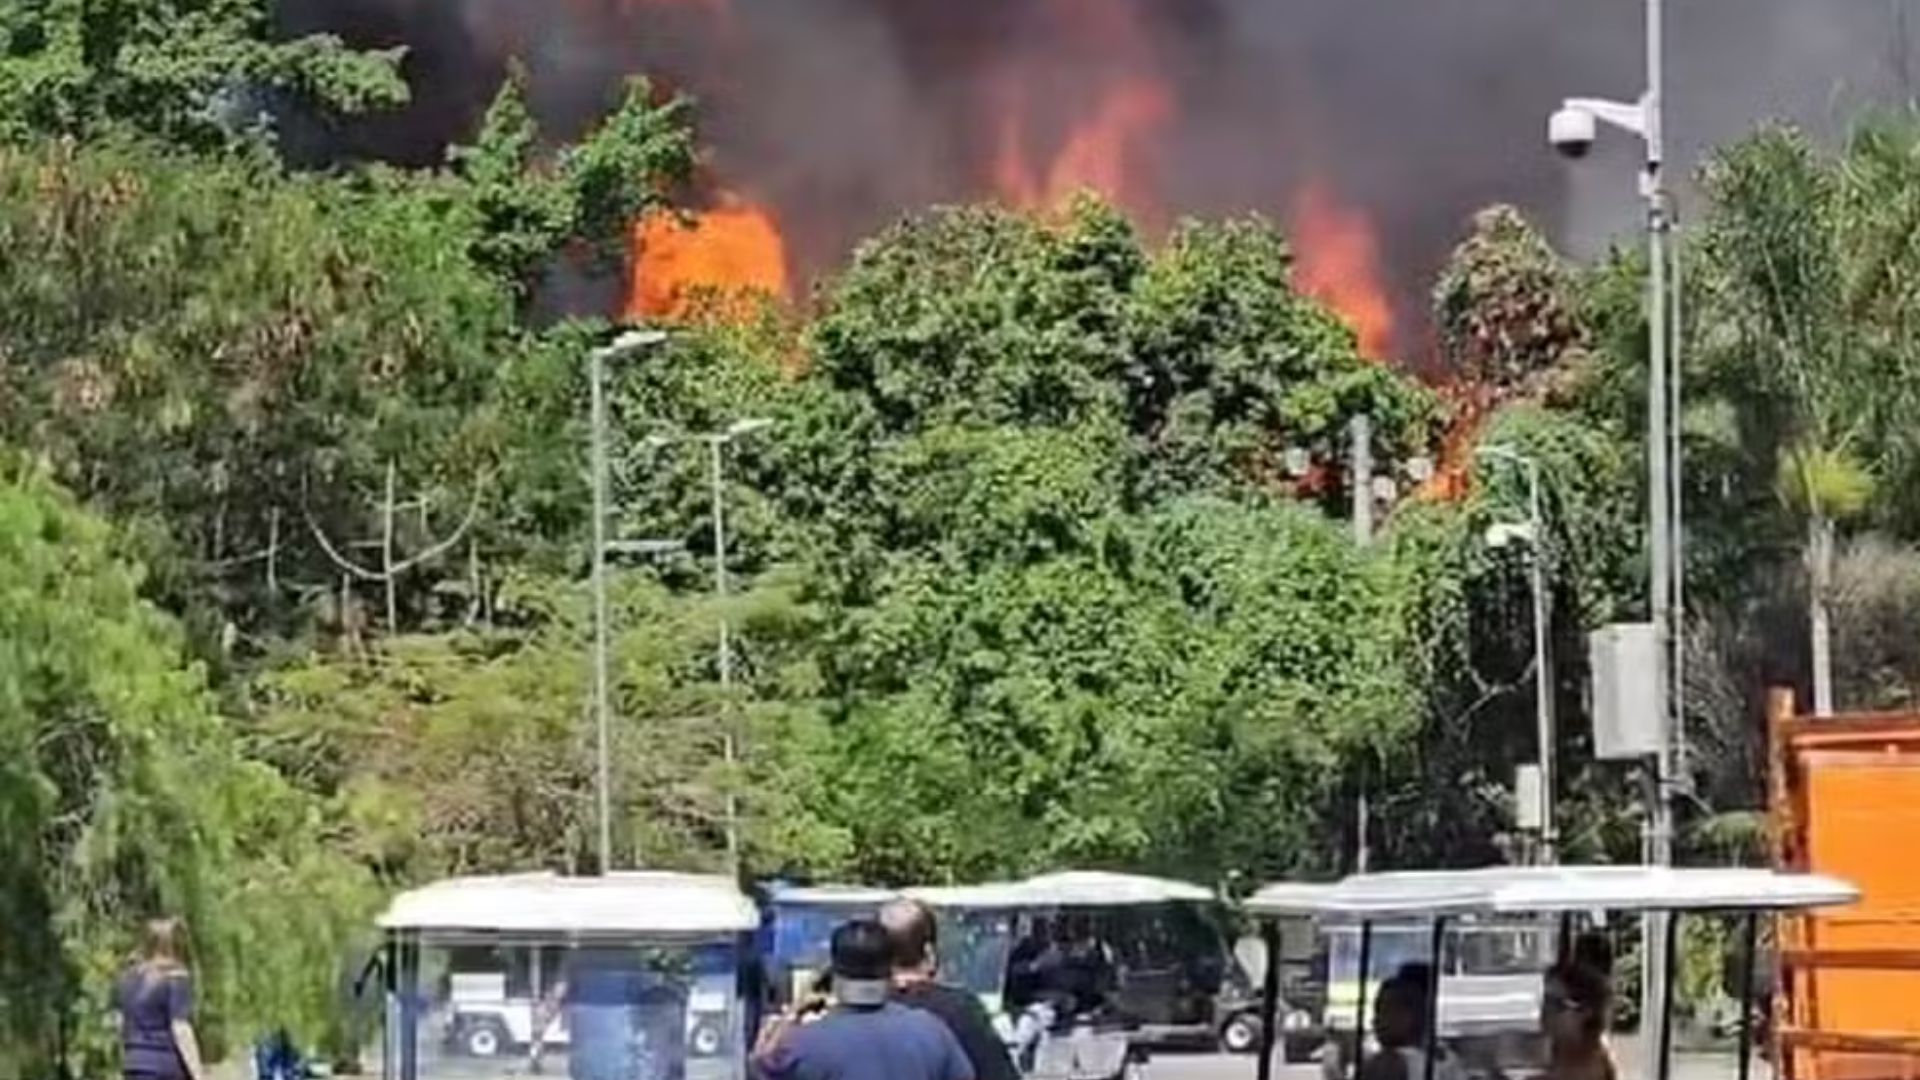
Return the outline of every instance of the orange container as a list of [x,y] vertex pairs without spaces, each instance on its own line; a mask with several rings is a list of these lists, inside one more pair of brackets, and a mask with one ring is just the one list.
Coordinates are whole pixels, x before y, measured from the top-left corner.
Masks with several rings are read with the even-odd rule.
[[1776,691],[1769,702],[1771,815],[1775,861],[1780,867],[1832,874],[1854,883],[1862,892],[1861,902],[1846,909],[1781,917],[1776,955],[1775,1061],[1784,1064],[1782,1080],[1920,1080],[1920,713],[1796,716],[1791,692]]

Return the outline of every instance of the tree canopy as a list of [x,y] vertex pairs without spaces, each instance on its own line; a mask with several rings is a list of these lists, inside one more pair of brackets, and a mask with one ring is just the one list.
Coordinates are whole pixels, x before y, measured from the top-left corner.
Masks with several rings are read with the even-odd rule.
[[[982,206],[928,210],[876,234],[803,305],[692,312],[661,347],[612,367],[613,536],[679,541],[679,553],[613,567],[613,832],[621,863],[726,869],[728,806],[741,810],[743,872],[890,882],[971,879],[1074,864],[1154,869],[1207,881],[1344,871],[1352,862],[1354,796],[1374,805],[1376,865],[1470,864],[1513,856],[1513,766],[1535,756],[1528,559],[1547,570],[1565,850],[1595,859],[1632,852],[1636,822],[1618,766],[1591,761],[1584,718],[1585,632],[1634,613],[1645,570],[1639,526],[1644,263],[1625,253],[1577,267],[1510,207],[1479,214],[1434,285],[1434,330],[1455,381],[1437,390],[1359,355],[1351,328],[1293,286],[1294,247],[1260,218],[1185,222],[1151,240],[1095,196],[1037,213]],[[697,162],[690,107],[640,79],[575,143],[549,140],[512,72],[469,141],[432,169],[354,163],[301,172],[276,154],[272,120],[286,107],[363,110],[401,99],[398,56],[273,35],[259,1],[31,0],[0,14],[0,251],[0,315],[0,1064],[0,1071],[103,1070],[102,989],[140,917],[172,911],[190,919],[213,1041],[238,1045],[270,1023],[352,1050],[334,974],[381,895],[439,874],[588,866],[595,827],[588,697],[586,356],[612,329],[599,319],[535,320],[533,285],[561,261],[615,274],[639,215],[672,211]],[[1752,790],[1754,691],[1803,650],[1774,616],[1822,565],[1852,688],[1895,696],[1920,684],[1898,633],[1913,591],[1913,334],[1917,129],[1904,116],[1873,124],[1836,149],[1772,128],[1717,154],[1702,175],[1703,221],[1685,240],[1690,712],[1703,734],[1701,849],[1721,858]],[[1544,521],[1529,546],[1493,549],[1486,531],[1530,511],[1521,457],[1539,468]],[[1796,568],[1807,516],[1881,532]],[[1357,544],[1345,519],[1352,494],[1387,479],[1376,536]],[[1371,417],[1378,477],[1348,475],[1346,433]],[[1402,484],[1410,460],[1433,453],[1446,483]]]

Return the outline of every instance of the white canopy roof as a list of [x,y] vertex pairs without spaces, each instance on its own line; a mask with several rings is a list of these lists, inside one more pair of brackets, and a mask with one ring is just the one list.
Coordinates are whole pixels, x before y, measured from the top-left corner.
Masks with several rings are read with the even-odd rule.
[[548,873],[447,879],[397,896],[378,922],[388,930],[576,935],[675,935],[728,934],[749,931],[759,926],[758,911],[750,899],[725,877],[662,872],[624,872],[598,877],[564,877]]
[[937,907],[1020,909],[1031,908],[1120,906],[1186,902],[1205,903],[1215,901],[1215,894],[1203,887],[1180,881],[1143,876],[1094,871],[1071,871],[1042,875],[1018,881],[959,886],[931,886],[904,890],[905,894]]
[[1858,890],[1847,882],[1821,875],[1784,873],[1763,869],[1632,866],[1564,866],[1556,867],[1498,867],[1466,871],[1397,872],[1356,875],[1332,885],[1273,884],[1261,889],[1248,901],[1248,909],[1257,915],[1306,915],[1360,918],[1596,910],[1627,911],[1774,910],[1844,905],[1858,900]]
[[893,890],[866,886],[829,884],[825,885],[775,885],[766,890],[768,898],[775,902],[828,905],[879,906],[897,898],[902,894]]

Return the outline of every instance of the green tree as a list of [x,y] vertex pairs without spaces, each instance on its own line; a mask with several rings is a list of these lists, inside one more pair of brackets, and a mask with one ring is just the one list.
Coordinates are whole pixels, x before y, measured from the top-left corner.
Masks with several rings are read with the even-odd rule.
[[525,98],[525,71],[516,64],[487,112],[473,144],[452,150],[453,173],[464,186],[462,197],[477,212],[468,251],[476,265],[495,271],[524,296],[536,275],[564,246],[577,245],[605,270],[611,256],[625,256],[627,232],[644,212],[664,208],[670,186],[687,178],[693,167],[693,147],[684,100],[675,98],[659,103],[647,79],[631,80],[622,103],[608,119],[578,143],[549,156]]
[[[258,683],[251,736],[258,753],[326,802],[345,849],[395,883],[541,867],[581,873],[594,867],[596,765],[589,692],[590,613],[582,586],[521,576],[508,582],[489,623],[458,631],[390,638],[371,654],[315,655]],[[790,641],[807,623],[776,574],[723,609],[741,631],[745,754],[737,773],[726,770],[720,740],[721,701],[712,669],[718,607],[702,599],[678,597],[641,575],[621,574],[613,598],[614,726],[610,740],[617,858],[625,865],[724,869],[725,795],[743,796],[748,856],[760,865],[832,868],[844,860],[844,845],[829,827],[802,817],[791,793],[816,781],[805,772],[813,742],[809,666]]]
[[1711,205],[1703,247],[1706,278],[1707,362],[1721,368],[1720,383],[1736,394],[1735,407],[1767,443],[1782,501],[1805,525],[1805,551],[1809,572],[1808,614],[1817,709],[1831,709],[1830,609],[1837,527],[1868,511],[1877,473],[1913,457],[1906,419],[1916,386],[1902,374],[1920,345],[1905,313],[1919,296],[1907,269],[1917,255],[1912,234],[1920,219],[1920,187],[1911,178],[1920,138],[1910,120],[1864,125],[1835,158],[1788,129],[1767,130],[1722,152],[1708,165],[1702,180]]
[[291,175],[260,153],[196,156],[111,137],[83,147],[55,140],[0,150],[0,239],[39,254],[0,266],[0,347],[6,359],[0,432],[45,451],[61,479],[94,504],[137,521],[169,604],[205,615],[210,636],[275,639],[316,625],[350,637],[375,624],[393,633],[441,617],[434,590],[445,578],[465,576],[468,611],[478,599],[481,553],[541,546],[552,534],[513,531],[524,506],[503,506],[500,475],[552,474],[553,423],[582,410],[584,335],[568,327],[537,337],[519,321],[517,300],[536,261],[566,246],[623,236],[616,223],[659,199],[660,184],[683,172],[689,156],[678,104],[656,106],[642,83],[608,122],[550,164],[537,160],[511,84],[486,131],[453,172],[414,174],[379,169],[348,178]]
[[401,51],[355,52],[327,34],[283,40],[273,34],[271,5],[260,0],[217,0],[211,3],[174,0],[115,0],[85,4],[64,0],[19,0],[0,12],[0,139],[15,141],[32,136],[61,136],[91,139],[116,128],[198,146],[215,145],[253,134],[262,123],[272,94],[288,94],[326,108],[352,112],[404,102],[407,93],[398,71]]
[[1,1060],[10,1073],[43,1076],[66,1064],[94,1076],[111,1069],[103,1015],[111,981],[141,918],[177,913],[189,919],[211,1047],[251,1036],[261,1023],[284,1023],[317,1041],[332,1021],[337,960],[370,901],[361,871],[321,846],[311,807],[271,771],[240,756],[235,741],[214,711],[200,670],[186,663],[175,627],[139,597],[140,572],[116,556],[117,535],[50,484],[41,470],[10,457],[0,484],[0,639],[6,642],[0,660],[0,880]]
[[510,305],[488,276],[446,254],[446,216],[316,179],[290,179],[254,156],[205,161],[112,141],[85,149],[57,142],[0,151],[0,238],[38,256],[0,265],[0,334],[6,354],[3,430],[45,454],[59,478],[91,503],[133,521],[161,577],[155,587],[179,609],[208,608],[252,633],[338,593],[342,570],[320,539],[358,562],[383,562],[355,543],[382,535],[381,503],[390,471],[413,510],[394,516],[396,562],[457,531],[483,493],[493,449],[488,400],[495,381],[493,354],[515,347]]
[[1143,518],[1109,517],[1081,523],[1085,545],[971,566],[939,559],[900,560],[879,586],[877,603],[856,612],[833,659],[840,680],[842,765],[821,814],[853,828],[860,869],[882,879],[969,877],[1075,862],[1150,865],[1207,878],[1231,868],[1269,872],[1328,868],[1336,856],[1313,823],[1339,763],[1365,745],[1384,745],[1416,715],[1382,570],[1366,563],[1334,525],[1299,507],[1242,508],[1228,502],[1179,502]]
[[1081,199],[1055,220],[989,208],[939,212],[909,221],[862,247],[852,265],[827,293],[809,336],[811,358],[820,376],[861,402],[881,436],[904,436],[941,423],[1075,427],[1089,423],[1113,425],[1133,440],[1129,499],[1150,500],[1215,486],[1277,492],[1291,487],[1279,461],[1294,446],[1337,459],[1337,436],[1351,416],[1364,411],[1377,417],[1382,441],[1391,449],[1424,445],[1433,416],[1432,401],[1407,379],[1360,359],[1350,330],[1289,286],[1291,256],[1283,237],[1258,219],[1181,227],[1163,250],[1149,256],[1124,218],[1097,200]]

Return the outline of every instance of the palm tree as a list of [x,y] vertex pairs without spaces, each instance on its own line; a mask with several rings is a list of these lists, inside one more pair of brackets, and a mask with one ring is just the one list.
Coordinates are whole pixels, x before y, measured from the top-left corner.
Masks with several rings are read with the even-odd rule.
[[1701,244],[1701,351],[1715,382],[1732,400],[1746,451],[1771,462],[1781,505],[1803,523],[1808,585],[1806,599],[1815,712],[1834,711],[1830,620],[1836,540],[1841,526],[1871,511],[1878,480],[1889,473],[1908,474],[1920,458],[1900,416],[1920,380],[1913,308],[1920,295],[1920,131],[1907,116],[1874,121],[1859,128],[1839,155],[1826,155],[1790,128],[1770,128],[1720,154],[1707,166],[1702,184],[1712,203]]

